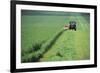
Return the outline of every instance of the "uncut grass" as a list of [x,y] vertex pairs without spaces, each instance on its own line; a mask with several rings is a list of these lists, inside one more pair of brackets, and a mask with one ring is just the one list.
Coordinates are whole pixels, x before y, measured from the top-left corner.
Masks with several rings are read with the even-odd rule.
[[[22,38],[22,49],[23,47],[25,51],[25,48],[30,48],[28,47],[32,44],[30,43],[36,42],[40,42],[44,40],[48,40],[50,38],[57,32],[58,32],[59,29],[63,27],[63,24],[65,24],[66,17],[56,16],[22,16],[22,28],[21,26],[22,30],[22,36],[21,34]],[[36,19],[38,21],[34,22]],[[40,21],[39,19],[40,17]],[[33,21],[31,20],[35,20]],[[55,19],[57,20],[54,20]]]

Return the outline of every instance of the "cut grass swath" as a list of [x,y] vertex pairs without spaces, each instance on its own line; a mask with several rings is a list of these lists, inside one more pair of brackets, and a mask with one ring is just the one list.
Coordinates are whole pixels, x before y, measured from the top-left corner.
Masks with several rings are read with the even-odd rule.
[[43,55],[43,54],[49,50],[59,37],[65,30],[62,30],[56,34],[53,38],[49,40],[45,43],[42,45],[38,44],[34,46],[34,48],[38,48],[39,50],[35,52],[34,50],[34,53],[28,54],[30,55],[26,55],[22,58],[22,62],[35,62],[39,61],[39,60]]

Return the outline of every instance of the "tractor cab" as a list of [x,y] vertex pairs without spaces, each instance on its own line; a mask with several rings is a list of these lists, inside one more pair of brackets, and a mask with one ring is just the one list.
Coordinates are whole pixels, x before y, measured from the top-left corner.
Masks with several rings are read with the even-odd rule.
[[69,24],[69,29],[73,29],[72,30],[74,29],[76,32],[76,21],[70,21]]

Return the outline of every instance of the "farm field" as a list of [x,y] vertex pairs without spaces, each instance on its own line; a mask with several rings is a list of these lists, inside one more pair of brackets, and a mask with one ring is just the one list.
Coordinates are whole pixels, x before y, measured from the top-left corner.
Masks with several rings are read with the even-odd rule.
[[[26,62],[36,62],[53,61],[61,61],[78,60],[86,60],[90,58],[90,24],[90,17],[88,13],[75,13],[61,12],[43,11],[38,11],[22,10],[21,23],[21,60],[23,63]],[[77,29],[76,31],[72,30],[64,30],[63,28],[64,26],[69,24],[70,21],[76,21]]]

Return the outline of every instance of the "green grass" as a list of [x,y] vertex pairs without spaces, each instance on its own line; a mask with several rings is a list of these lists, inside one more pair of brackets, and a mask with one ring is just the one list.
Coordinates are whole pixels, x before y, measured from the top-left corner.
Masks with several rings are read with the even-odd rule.
[[[33,13],[31,15],[27,14],[23,14],[23,12],[22,11],[21,24],[21,51],[22,55],[21,58],[22,62],[26,62],[49,61],[53,61],[76,60],[86,60],[90,58],[90,44],[89,40],[90,34],[90,25],[89,16],[88,14],[80,13],[58,13],[58,14],[55,12],[47,12],[48,14],[45,15],[46,12],[44,10],[44,12],[39,11],[39,13],[34,13],[34,10]],[[73,20],[77,22],[77,29],[76,31],[72,30],[67,30],[65,31],[58,37],[59,32],[63,29],[64,25],[69,23],[69,21],[73,21]],[[55,41],[55,37],[57,37],[57,39]],[[53,45],[52,43],[53,41]]]
[[[26,50],[27,52],[27,48],[29,51],[29,47],[33,46],[31,45],[39,42],[41,42],[46,41],[52,37],[54,34],[55,36],[55,32],[56,34],[58,30],[62,28],[65,23],[66,17],[56,16],[22,16],[22,49]],[[55,18],[56,20],[57,21],[54,20]],[[37,20],[36,21],[36,22],[33,21]],[[61,25],[62,23],[63,25]]]
[[[77,22],[78,22],[77,29],[78,27],[77,31],[67,30],[63,33],[60,37],[48,52],[44,54],[43,58],[40,59],[40,61],[52,61],[67,60],[86,60],[90,58],[90,49],[89,42],[90,44],[89,40],[90,42],[89,37],[90,37],[89,32],[89,23],[82,17],[84,16],[78,15],[74,16],[76,15],[69,17],[69,20],[67,21],[74,20]],[[58,53],[62,56],[57,55]]]

